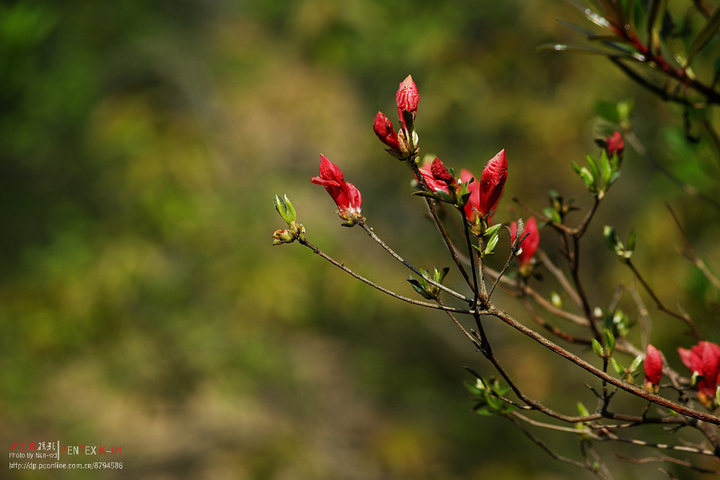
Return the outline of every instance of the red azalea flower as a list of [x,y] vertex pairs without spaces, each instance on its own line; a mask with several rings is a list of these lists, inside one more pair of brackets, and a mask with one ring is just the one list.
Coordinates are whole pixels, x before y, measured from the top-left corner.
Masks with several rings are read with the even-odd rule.
[[432,163],[427,163],[422,167],[419,170],[425,182],[431,190],[436,192],[441,191],[449,194],[449,187],[454,181],[452,177],[437,156]]
[[645,385],[648,390],[653,391],[658,384],[662,376],[662,371],[663,363],[661,354],[652,344],[648,344],[646,351],[646,354],[644,362],[645,380]]
[[[540,239],[538,227],[534,217],[531,217],[525,222],[523,236],[526,236],[521,243],[522,252],[517,257],[519,263],[522,268],[530,265],[533,257],[539,246]],[[515,241],[517,233],[517,223],[512,221],[510,226],[511,230],[512,241]]]
[[400,152],[400,147],[397,134],[394,129],[392,123],[382,112],[378,112],[373,125],[373,129],[378,138],[394,152]]
[[400,120],[407,130],[403,117],[403,111],[411,112],[414,120],[416,114],[419,101],[419,95],[417,87],[410,74],[400,84],[396,96],[396,101]]
[[465,218],[472,223],[475,221],[479,208],[480,190],[478,181],[470,171],[466,169],[462,169],[460,173],[460,181],[463,183],[467,183],[473,177],[473,181],[468,186],[468,191],[470,192],[470,196],[464,208]]
[[341,218],[352,224],[359,218],[361,211],[362,196],[358,189],[352,184],[344,181],[343,175],[340,169],[323,155],[321,153],[320,172],[320,176],[310,178],[313,183],[324,186],[327,191],[338,207],[338,213]]
[[477,210],[484,216],[491,214],[496,207],[502,194],[507,175],[507,161],[504,148],[490,160],[486,165],[481,175],[479,186],[479,200]]
[[615,154],[619,156],[622,155],[624,148],[624,141],[622,136],[617,130],[613,134],[605,139],[606,145],[606,150],[610,158]]
[[720,380],[720,346],[714,343],[706,341],[701,341],[690,349],[679,348],[678,352],[683,363],[692,373],[696,372],[704,378],[697,382],[698,394],[698,399],[708,407],[714,404],[714,400],[718,383]]

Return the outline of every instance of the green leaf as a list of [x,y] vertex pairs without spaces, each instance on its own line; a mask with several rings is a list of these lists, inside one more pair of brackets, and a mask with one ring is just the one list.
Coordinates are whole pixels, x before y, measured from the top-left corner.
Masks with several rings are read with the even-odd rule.
[[615,231],[614,227],[607,225],[603,226],[603,235],[605,239],[607,244],[612,251],[617,251],[620,243]]
[[442,282],[448,273],[450,269],[449,267],[445,267],[441,270],[438,270],[437,267],[434,267],[434,278],[433,276],[434,281],[438,283],[442,283]]
[[583,403],[578,401],[576,405],[579,416],[588,416],[589,412],[587,408],[585,407]]
[[636,243],[637,233],[635,229],[633,229],[630,233],[628,237],[627,242],[626,250],[630,251],[630,252],[634,251]]
[[279,195],[275,195],[273,199],[273,203],[276,210],[280,215],[289,225],[296,220],[296,213],[294,208],[292,204],[285,194],[282,199]]
[[632,362],[628,368],[628,371],[632,373],[636,372],[639,366],[642,362],[644,358],[644,354],[638,354]]
[[603,347],[597,339],[593,338],[591,344],[592,344],[592,348],[595,354],[601,358],[605,356]]
[[499,237],[496,232],[489,240],[484,252],[483,251],[483,256],[492,254],[499,241]]
[[500,223],[489,227],[489,228],[485,231],[484,236],[488,237],[493,235],[497,233],[498,231],[503,225],[504,224]]
[[605,343],[606,347],[606,351],[610,354],[612,353],[615,347],[615,338],[612,332],[608,329],[604,329],[603,334],[604,332]]
[[609,186],[609,183],[613,173],[613,169],[610,160],[607,155],[606,149],[602,149],[600,165],[602,175],[602,182],[605,187]]
[[562,300],[560,296],[557,292],[553,291],[552,293],[551,291],[551,301],[552,305],[558,308],[562,308]]
[[623,375],[625,371],[624,367],[617,361],[615,357],[610,357],[610,362],[613,368],[616,372],[619,375]]
[[718,28],[720,28],[720,8],[716,8],[712,16],[708,20],[707,24],[705,26],[697,36],[689,52],[687,63],[689,64],[697,52],[699,52],[718,32]]
[[601,172],[597,162],[590,154],[586,154],[586,159],[590,168],[591,173],[594,180],[593,184],[597,187],[600,187],[597,184],[597,179],[602,178]]

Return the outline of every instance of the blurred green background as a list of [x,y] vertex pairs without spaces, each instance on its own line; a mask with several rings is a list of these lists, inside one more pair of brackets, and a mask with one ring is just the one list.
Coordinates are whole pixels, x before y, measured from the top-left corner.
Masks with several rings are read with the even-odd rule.
[[[341,229],[330,198],[308,179],[317,173],[320,152],[339,165],[364,196],[363,211],[380,236],[418,266],[448,265],[449,260],[411,189],[408,168],[388,156],[370,129],[378,109],[393,117],[396,85],[411,72],[422,95],[417,120],[423,152],[437,154],[450,166],[479,172],[489,157],[506,147],[510,166],[506,193],[495,219],[506,222],[527,214],[512,197],[540,210],[551,187],[587,206],[588,198],[568,163],[596,150],[596,102],[635,99],[637,134],[652,154],[676,174],[706,190],[717,187],[717,158],[684,142],[677,112],[634,86],[602,58],[553,54],[536,48],[546,42],[576,38],[555,19],[581,20],[579,14],[564,1],[451,2],[348,0],[50,2],[23,0],[0,5],[0,326],[0,437],[2,443],[42,441],[122,446],[123,470],[78,474],[9,472],[10,478],[255,479],[515,479],[587,478],[588,474],[552,460],[504,420],[473,415],[464,365],[492,372],[444,316],[399,304],[356,282],[297,244],[272,248],[270,234],[284,225],[272,207],[272,195],[287,193],[314,243],[366,276],[411,296],[407,275],[358,229]],[[584,246],[592,301],[606,306],[616,281],[633,282],[601,244],[601,225],[612,222],[624,237],[633,225],[640,231],[637,261],[671,305],[681,300],[711,340],[718,340],[718,295],[674,250],[679,241],[662,202],[671,201],[692,233],[696,250],[712,265],[719,265],[717,210],[701,208],[629,148],[624,171]],[[526,391],[555,408],[573,413],[577,399],[593,405],[592,394],[559,361],[500,326],[490,326],[498,354]],[[658,316],[651,337],[680,368],[673,349],[693,343],[672,320]],[[563,454],[579,458],[576,439],[551,433],[545,440]],[[634,478],[638,467],[619,462],[618,478]],[[542,245],[556,259],[557,246],[550,237]],[[665,478],[652,466],[643,478]],[[502,307],[524,316],[507,298]]]

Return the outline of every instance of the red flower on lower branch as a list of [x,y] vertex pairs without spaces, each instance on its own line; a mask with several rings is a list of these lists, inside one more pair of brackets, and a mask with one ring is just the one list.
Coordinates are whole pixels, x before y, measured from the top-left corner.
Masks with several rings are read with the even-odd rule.
[[[518,262],[522,271],[528,272],[532,261],[532,259],[539,246],[540,238],[538,227],[534,217],[530,217],[524,224],[524,231],[522,235],[524,238],[520,245],[521,251],[517,256]],[[512,241],[514,242],[517,236],[517,232],[518,228],[516,222],[511,222],[510,229],[511,229]]]
[[345,220],[345,225],[350,226],[355,224],[361,217],[361,207],[362,199],[360,191],[352,184],[345,181],[342,171],[334,164],[321,154],[320,171],[320,176],[312,177],[311,181],[316,184],[324,186],[327,191],[338,207],[338,214],[341,219]]
[[692,373],[702,377],[697,382],[698,398],[706,407],[711,408],[716,405],[716,393],[718,385],[720,381],[720,346],[714,343],[706,341],[701,341],[690,349],[679,348],[678,352],[683,363]]
[[659,382],[662,376],[663,361],[660,353],[652,344],[648,344],[645,357],[643,364],[644,367],[645,377],[644,385],[647,391],[653,392],[657,391]]
[[[465,216],[471,223],[475,222],[477,215],[487,218],[492,215],[501,197],[507,177],[507,161],[504,148],[487,162],[479,180],[476,178],[468,187],[471,195],[465,207]],[[461,182],[468,182],[473,176],[468,170],[462,170],[460,176]]]

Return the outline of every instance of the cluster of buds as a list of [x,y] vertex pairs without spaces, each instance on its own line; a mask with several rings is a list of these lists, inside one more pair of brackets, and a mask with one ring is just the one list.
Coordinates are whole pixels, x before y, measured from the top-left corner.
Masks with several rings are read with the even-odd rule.
[[401,129],[396,132],[391,121],[385,114],[379,111],[374,121],[373,130],[378,137],[387,147],[388,153],[401,160],[406,160],[416,156],[418,149],[418,137],[414,129],[414,122],[419,101],[419,92],[410,74],[400,84],[396,96],[396,101]]
[[507,177],[507,160],[504,148],[487,162],[478,181],[468,169],[462,169],[457,180],[438,158],[420,168],[419,171],[424,182],[431,191],[434,197],[454,204],[463,210],[465,217],[477,235],[483,233],[492,222],[491,217],[496,208],[502,194]]
[[718,383],[720,383],[720,346],[714,343],[706,341],[701,341],[697,344],[689,349],[679,348],[678,352],[682,362],[692,373],[693,377],[693,383],[697,388],[698,392],[697,394],[699,401],[709,408],[714,408],[720,401],[718,398]]
[[276,230],[273,234],[273,245],[279,245],[285,243],[291,243],[298,239],[305,241],[305,226],[296,222],[296,213],[294,207],[286,195],[282,197],[275,195],[273,202],[277,211],[283,219],[288,224],[288,228]]
[[336,204],[339,217],[344,220],[343,226],[353,226],[362,218],[361,213],[362,196],[359,190],[352,184],[345,181],[342,171],[322,154],[319,171],[320,175],[311,178],[311,182],[323,186]]

